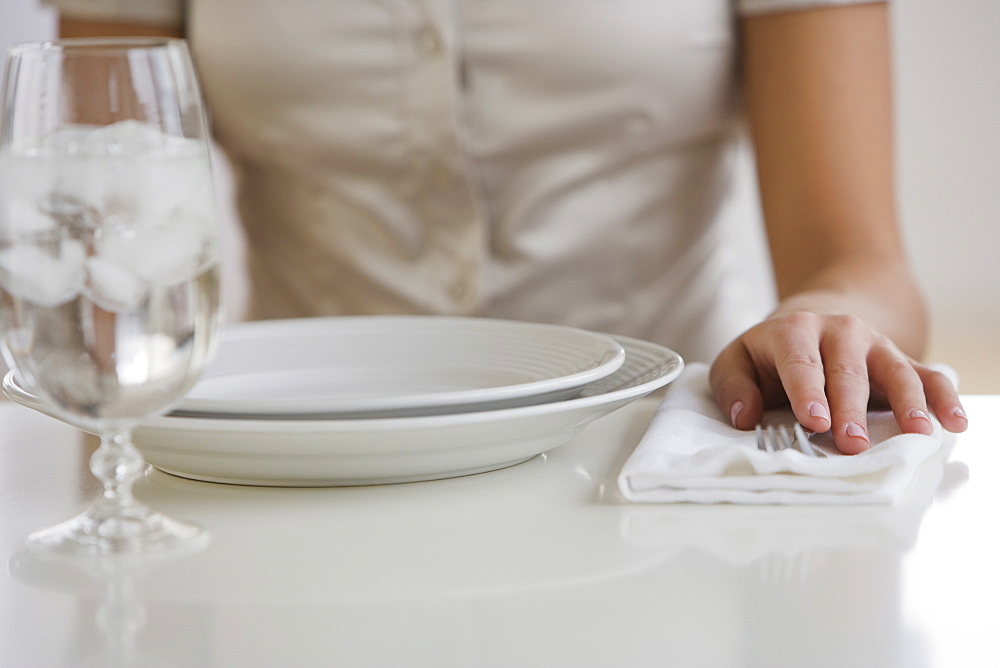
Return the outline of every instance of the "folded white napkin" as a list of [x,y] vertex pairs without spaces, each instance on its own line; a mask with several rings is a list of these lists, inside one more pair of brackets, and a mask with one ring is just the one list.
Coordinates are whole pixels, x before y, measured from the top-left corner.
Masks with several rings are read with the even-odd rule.
[[[770,453],[757,450],[755,433],[734,429],[719,409],[709,389],[707,364],[691,364],[672,386],[648,430],[619,474],[619,488],[628,501],[758,504],[893,504],[904,494],[920,463],[943,447],[943,429],[933,417],[933,435],[902,434],[890,411],[872,411],[867,415],[871,449],[852,457],[838,453],[827,434],[812,438],[830,457],[810,457],[792,449]],[[795,418],[788,409],[767,412],[764,424],[794,424]]]

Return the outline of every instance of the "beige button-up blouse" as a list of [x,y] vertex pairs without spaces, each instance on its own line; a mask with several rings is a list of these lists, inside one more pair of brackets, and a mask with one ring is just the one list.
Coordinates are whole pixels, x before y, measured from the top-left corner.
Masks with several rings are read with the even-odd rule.
[[[237,183],[238,209],[246,230],[253,318],[372,313],[466,314],[553,322],[646,338],[673,347],[689,359],[708,359],[750,322],[748,309],[731,286],[740,249],[725,249],[718,217],[729,192],[738,113],[735,15],[837,2],[802,0],[348,0],[191,0],[185,20],[218,139],[232,160]],[[64,11],[82,16],[158,22],[178,21],[183,2],[173,0],[58,0]]]

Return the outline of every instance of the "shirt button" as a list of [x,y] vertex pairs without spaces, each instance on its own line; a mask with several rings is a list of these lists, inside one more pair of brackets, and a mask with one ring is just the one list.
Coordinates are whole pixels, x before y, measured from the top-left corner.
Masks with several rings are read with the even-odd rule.
[[441,38],[438,32],[431,28],[426,28],[418,32],[416,39],[416,43],[419,51],[425,55],[429,56],[438,54],[442,49],[442,43]]

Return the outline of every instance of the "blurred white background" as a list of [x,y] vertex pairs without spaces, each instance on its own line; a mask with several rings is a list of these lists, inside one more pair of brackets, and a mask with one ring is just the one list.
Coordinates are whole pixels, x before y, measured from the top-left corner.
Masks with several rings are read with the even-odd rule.
[[[893,6],[897,91],[900,214],[915,267],[928,296],[934,324],[929,360],[949,363],[958,370],[964,392],[1000,392],[1000,259],[992,256],[1000,250],[1000,28],[1000,0],[895,0]],[[49,38],[55,34],[55,16],[35,0],[0,0],[0,53],[12,42]],[[220,195],[224,209],[226,234],[224,298],[231,314],[238,314],[245,297],[240,236],[229,201],[227,172],[220,167]]]

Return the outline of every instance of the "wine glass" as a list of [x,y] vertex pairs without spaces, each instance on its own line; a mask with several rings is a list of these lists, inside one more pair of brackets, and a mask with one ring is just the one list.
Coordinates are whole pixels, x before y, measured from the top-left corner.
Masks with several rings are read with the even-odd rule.
[[0,348],[23,388],[39,397],[59,417],[102,438],[90,461],[91,472],[105,485],[102,496],[82,515],[28,537],[28,547],[51,554],[100,555],[150,553],[194,544],[208,537],[200,527],[157,513],[134,498],[131,486],[147,465],[131,441],[133,425],[148,416],[164,412],[192,386],[212,354],[219,311],[218,238],[205,114],[189,52],[184,40],[127,38],[53,41],[15,45],[8,56],[0,117]]

